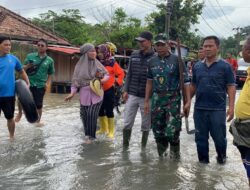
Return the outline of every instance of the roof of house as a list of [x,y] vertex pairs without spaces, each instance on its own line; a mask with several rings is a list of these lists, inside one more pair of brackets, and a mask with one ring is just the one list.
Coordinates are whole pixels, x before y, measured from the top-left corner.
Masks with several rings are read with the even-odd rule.
[[3,35],[8,36],[15,40],[33,41],[37,41],[38,39],[42,38],[46,40],[50,43],[66,45],[70,45],[70,43],[65,39],[43,29],[33,24],[32,22],[25,18],[1,6],[0,7],[0,35]]
[[58,46],[48,46],[48,50],[52,51],[59,52],[72,55],[72,54],[76,54],[80,53],[80,49],[76,47],[59,46]]

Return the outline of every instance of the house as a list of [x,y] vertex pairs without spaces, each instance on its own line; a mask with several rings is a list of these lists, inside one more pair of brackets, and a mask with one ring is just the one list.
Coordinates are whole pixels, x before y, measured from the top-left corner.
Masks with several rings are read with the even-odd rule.
[[76,64],[79,59],[79,55],[80,51],[79,48],[66,46],[53,45],[49,45],[48,48],[48,52],[47,50],[48,55],[52,57],[55,61],[55,73],[53,77],[52,87],[51,88],[51,92],[56,93],[65,93],[70,92],[71,81],[74,70]]
[[65,92],[68,90],[71,79],[75,65],[78,59],[74,55],[79,52],[79,48],[71,47],[69,42],[63,38],[58,36],[55,34],[47,31],[33,24],[32,22],[25,18],[1,6],[0,7],[0,35],[7,36],[11,38],[13,43],[12,46],[12,53],[16,54],[19,58],[23,61],[28,53],[36,51],[36,47],[34,44],[41,38],[47,40],[49,44],[48,50],[47,54],[54,59],[55,63],[55,73],[52,79],[52,92]]
[[32,42],[36,41],[41,38],[46,39],[49,43],[65,45],[70,45],[70,43],[66,40],[61,37],[59,37],[56,35],[41,28],[36,26],[37,25],[32,24],[32,22],[25,18],[1,6],[0,7],[0,35],[9,36],[13,40],[23,41]]

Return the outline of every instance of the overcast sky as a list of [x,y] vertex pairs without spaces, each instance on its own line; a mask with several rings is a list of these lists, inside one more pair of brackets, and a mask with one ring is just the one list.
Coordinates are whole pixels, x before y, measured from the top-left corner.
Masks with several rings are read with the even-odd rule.
[[[143,19],[150,13],[156,10],[155,4],[159,1],[157,0],[49,0],[0,0],[0,5],[5,7],[27,18],[37,17],[41,13],[47,12],[49,9],[59,13],[63,9],[79,9],[84,17],[86,22],[91,23],[89,22],[95,23],[100,22],[106,19],[110,19],[110,14],[118,7],[123,7],[128,15]],[[204,36],[212,34],[221,37],[226,37],[231,36],[237,32],[232,28],[243,27],[250,25],[250,0],[205,0],[205,7],[202,14],[199,19],[200,23],[195,26],[192,26],[191,30],[198,29],[198,34]]]

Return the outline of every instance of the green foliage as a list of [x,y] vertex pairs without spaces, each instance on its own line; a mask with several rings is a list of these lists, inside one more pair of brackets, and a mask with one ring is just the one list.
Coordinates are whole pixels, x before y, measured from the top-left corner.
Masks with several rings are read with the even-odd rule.
[[[65,38],[74,45],[81,45],[87,42],[98,44],[110,41],[116,44],[119,49],[119,47],[132,48],[136,48],[136,43],[134,39],[141,32],[144,30],[150,30],[155,34],[164,32],[165,22],[165,4],[158,4],[158,11],[154,12],[147,16],[146,20],[148,25],[143,27],[140,19],[133,17],[127,15],[123,8],[117,8],[114,12],[114,14],[110,16],[109,20],[96,24],[89,24],[85,22],[78,9],[65,9],[60,13],[54,12],[50,10],[46,13],[40,14],[38,18],[33,18],[32,22],[37,25],[58,35]],[[187,30],[193,24],[198,23],[198,14],[200,16],[203,5],[202,3],[198,3],[198,0],[174,0],[173,11],[171,18],[171,22],[170,35],[171,39],[175,40],[178,34],[180,36],[181,42],[187,45],[191,49],[198,49],[200,41],[200,37]]]
[[64,10],[59,14],[54,12],[50,10],[46,13],[42,13],[39,18],[33,18],[32,21],[35,24],[43,28],[52,32],[54,32],[58,35],[61,36],[70,41],[70,43],[77,45],[81,45],[84,41],[88,41],[88,34],[89,28],[93,27],[92,26],[84,22],[84,17],[82,16],[81,15],[79,10],[75,9],[66,9],[68,10]]
[[241,32],[239,34],[241,40],[243,40],[245,37],[246,36],[250,35],[250,26],[245,26],[247,27],[242,28]]
[[226,39],[222,39],[221,42],[221,53],[222,57],[226,57],[226,53],[229,52],[235,57],[237,57],[239,52],[241,51],[240,42],[244,40],[246,36],[250,34],[250,26],[247,26],[243,28],[237,33],[233,36],[231,36]]
[[[169,37],[173,40],[177,40],[176,39],[178,36],[184,44],[188,45],[191,49],[193,48],[198,49],[199,45],[200,37],[189,31],[188,29],[190,29],[191,25],[198,23],[198,16],[202,14],[203,3],[199,3],[199,1],[197,0],[174,0],[172,13],[171,17]],[[160,33],[164,32],[165,28],[166,18],[165,20],[166,8],[166,3],[167,2],[163,1],[165,3],[162,3],[157,6],[158,10],[157,12],[154,12],[149,15],[146,19],[149,29],[155,33]]]
[[226,53],[231,52],[229,53],[233,53],[231,54],[236,57],[237,55],[237,40],[233,37],[228,37],[227,39],[223,39],[222,38],[220,47],[221,55],[224,58],[226,58]]
[[134,48],[136,45],[134,38],[145,28],[141,26],[141,20],[133,17],[129,17],[122,8],[117,8],[114,13],[111,17],[110,21],[105,21],[102,23],[93,25],[85,23],[84,19],[81,15],[79,9],[71,9],[65,10],[60,14],[54,12],[50,10],[46,13],[40,14],[39,18],[33,18],[32,21],[35,24],[49,31],[54,32],[58,35],[63,37],[68,40],[75,45],[81,45],[86,42],[90,42],[96,44],[104,43],[105,42],[110,41],[114,43],[119,47]]
[[105,38],[99,43],[102,43],[106,41],[110,41],[114,43],[119,47],[133,48],[137,45],[134,39],[141,31],[145,29],[145,28],[141,26],[141,21],[138,19],[133,17],[129,17],[122,8],[119,8],[115,10],[114,14],[111,19],[111,23],[107,21],[99,25],[97,30],[105,36]]

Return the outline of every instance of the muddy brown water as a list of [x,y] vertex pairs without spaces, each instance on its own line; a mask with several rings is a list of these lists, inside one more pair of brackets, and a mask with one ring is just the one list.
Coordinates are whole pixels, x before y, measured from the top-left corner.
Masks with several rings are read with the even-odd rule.
[[[70,103],[66,103],[62,100],[66,95],[58,94],[46,94],[45,101],[44,111],[42,119],[44,126],[40,128],[28,123],[24,117],[16,126],[15,140],[11,143],[8,138],[8,131],[6,126],[6,122],[2,115],[0,118],[0,190],[67,190],[147,190],[176,189],[180,190],[187,189],[207,190],[216,189],[221,190],[226,189],[239,190],[248,189],[247,181],[244,169],[238,151],[232,144],[232,137],[228,132],[228,162],[224,165],[218,165],[216,162],[216,154],[213,142],[210,138],[210,164],[204,165],[197,162],[196,146],[194,140],[194,135],[188,135],[184,129],[181,134],[181,157],[180,161],[172,160],[168,156],[163,159],[159,159],[154,141],[152,131],[150,134],[148,145],[145,152],[141,151],[140,142],[141,135],[140,128],[140,114],[138,113],[136,119],[131,139],[130,147],[128,151],[124,152],[122,146],[122,137],[123,115],[116,115],[116,133],[114,141],[109,140],[103,136],[98,136],[98,140],[89,146],[83,143],[84,136],[82,124],[79,115],[79,102],[76,96]],[[193,127],[192,112],[189,121],[191,129]]]

